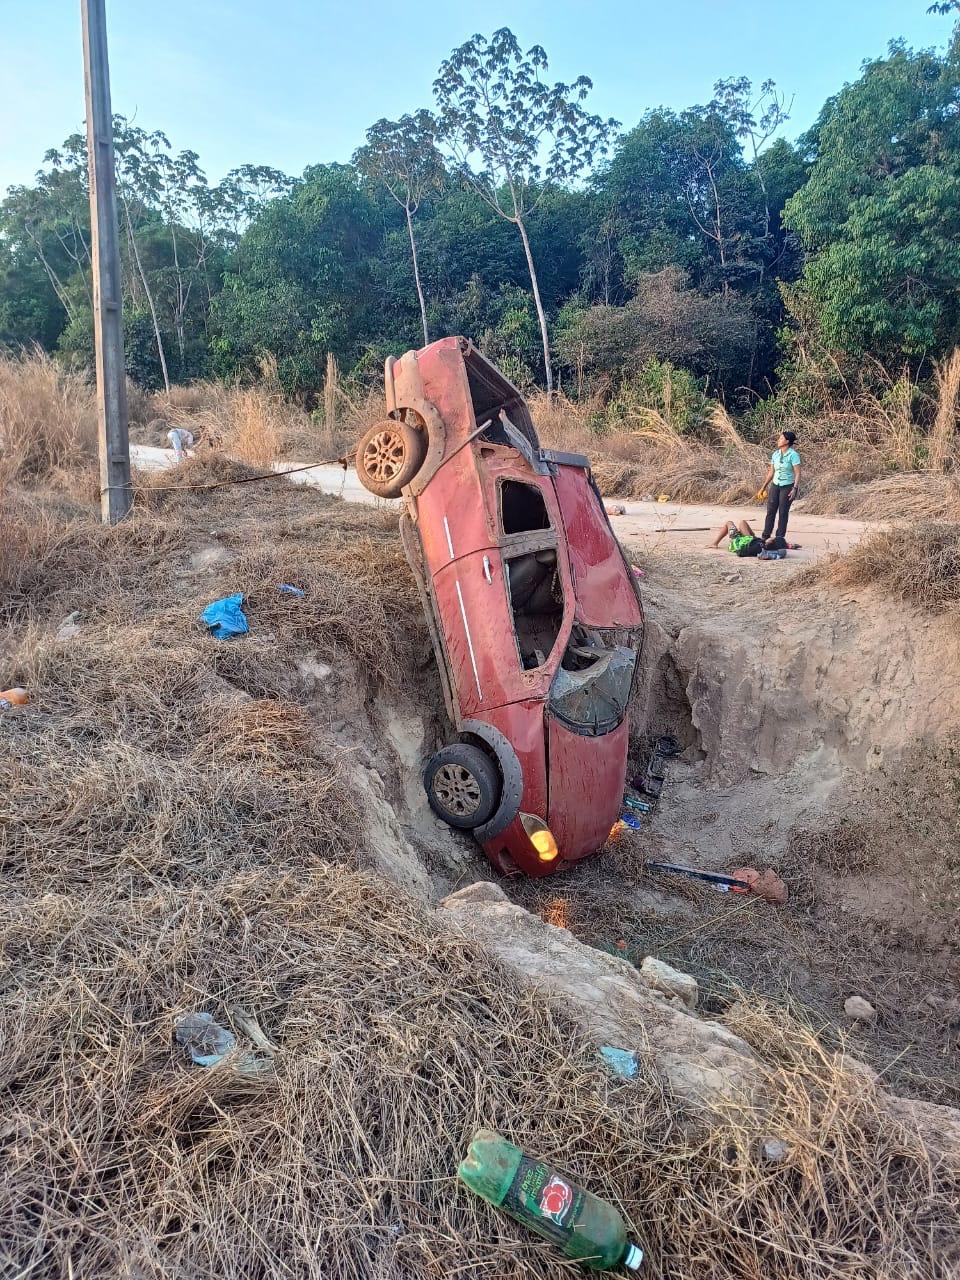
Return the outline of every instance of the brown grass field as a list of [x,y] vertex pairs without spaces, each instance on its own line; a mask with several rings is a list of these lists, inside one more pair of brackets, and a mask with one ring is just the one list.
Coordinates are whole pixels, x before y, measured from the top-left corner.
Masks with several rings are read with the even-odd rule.
[[[649,1274],[717,1280],[947,1280],[957,1274],[960,1170],[932,1159],[913,1132],[880,1112],[858,1074],[800,1023],[768,1003],[739,1001],[724,1020],[776,1068],[773,1109],[694,1115],[670,1097],[647,1067],[632,1084],[611,1079],[560,1008],[549,1007],[370,869],[366,811],[325,709],[312,706],[297,660],[307,653],[361,684],[369,704],[387,703],[399,690],[426,704],[438,698],[422,619],[396,537],[395,519],[279,482],[196,493],[190,486],[249,474],[211,449],[170,477],[140,486],[132,518],[114,529],[101,527],[89,495],[92,467],[83,388],[33,371],[46,404],[16,438],[7,423],[29,422],[26,404],[1,419],[7,445],[0,512],[0,671],[33,692],[31,706],[2,715],[0,763],[0,1274],[28,1280],[239,1276],[398,1280],[574,1276],[581,1271],[459,1187],[453,1174],[474,1128],[487,1124],[565,1169],[620,1207],[650,1255]],[[237,1033],[242,1051],[213,1070],[193,1066],[172,1040],[173,1018],[188,1009],[208,1010]],[[196,618],[209,599],[243,589],[251,634],[226,645],[203,634]],[[274,429],[268,406],[247,412],[254,453]],[[787,1142],[784,1161],[765,1163],[758,1148],[767,1134]],[[276,592],[279,581],[305,589],[302,601]],[[76,611],[78,632],[58,637],[61,621]]]

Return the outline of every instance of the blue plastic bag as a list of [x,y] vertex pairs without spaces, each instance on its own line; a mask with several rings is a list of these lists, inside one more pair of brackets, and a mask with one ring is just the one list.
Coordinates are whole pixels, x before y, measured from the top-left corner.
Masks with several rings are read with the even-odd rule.
[[242,608],[243,594],[235,594],[213,602],[206,607],[201,615],[201,621],[207,626],[214,637],[220,640],[247,633],[249,629],[248,622]]
[[626,1079],[632,1079],[636,1077],[638,1072],[638,1061],[635,1053],[612,1046],[605,1045],[600,1047],[599,1053],[607,1067],[615,1074]]

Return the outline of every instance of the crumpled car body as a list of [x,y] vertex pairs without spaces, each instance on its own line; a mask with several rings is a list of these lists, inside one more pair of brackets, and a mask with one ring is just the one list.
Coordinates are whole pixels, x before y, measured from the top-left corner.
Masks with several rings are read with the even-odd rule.
[[471,830],[494,865],[502,872],[547,875],[600,850],[621,814],[628,746],[627,717],[642,636],[643,614],[635,576],[614,534],[585,456],[541,449],[526,403],[518,390],[463,338],[445,338],[386,363],[387,419],[375,448],[358,449],[358,471],[365,484],[389,452],[392,422],[407,442],[400,464],[403,546],[417,580],[456,742],[437,753],[423,769],[428,798],[438,814],[454,826]]

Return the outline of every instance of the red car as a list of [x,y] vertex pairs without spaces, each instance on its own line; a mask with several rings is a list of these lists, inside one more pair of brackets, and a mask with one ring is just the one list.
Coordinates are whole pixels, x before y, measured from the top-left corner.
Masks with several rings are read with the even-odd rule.
[[627,713],[642,635],[643,615],[634,575],[613,533],[585,456],[541,450],[527,405],[518,390],[465,339],[450,337],[386,362],[387,419],[369,429],[358,446],[356,465],[362,483],[377,496],[405,498],[400,533],[418,584],[457,741],[440,749],[425,765],[423,779],[431,807],[450,826],[471,830],[492,862],[501,872],[543,877],[602,848],[621,812],[628,746]]

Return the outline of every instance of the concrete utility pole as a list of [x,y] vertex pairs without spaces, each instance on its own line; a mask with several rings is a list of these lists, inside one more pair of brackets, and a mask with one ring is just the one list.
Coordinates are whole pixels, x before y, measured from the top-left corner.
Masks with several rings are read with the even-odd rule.
[[115,171],[105,9],[104,0],[81,0],[93,271],[93,312],[95,340],[102,520],[106,523],[118,523],[128,512],[132,502],[122,317],[121,272],[115,186]]

